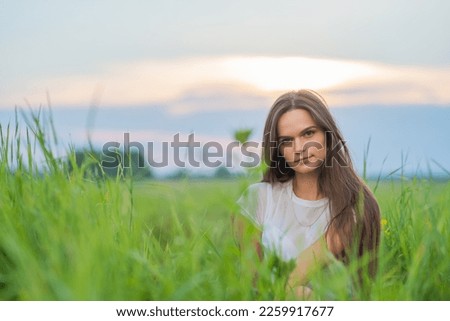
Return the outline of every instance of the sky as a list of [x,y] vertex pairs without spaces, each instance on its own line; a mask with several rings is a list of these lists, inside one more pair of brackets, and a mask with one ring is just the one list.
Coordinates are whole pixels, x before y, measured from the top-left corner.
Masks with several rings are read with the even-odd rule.
[[[386,151],[408,150],[414,157],[410,168],[415,168],[427,158],[436,160],[446,168],[450,168],[450,153],[442,148],[450,134],[443,122],[449,120],[450,94],[450,1],[197,1],[48,1],[0,0],[0,120],[2,124],[9,121],[15,107],[36,107],[51,104],[61,136],[78,144],[86,143],[86,118],[90,106],[96,106],[98,113],[92,136],[100,146],[107,140],[118,139],[125,130],[149,141],[171,138],[177,130],[186,134],[194,131],[205,140],[230,141],[234,129],[251,126],[259,134],[270,104],[283,92],[303,88],[315,89],[322,94],[349,136],[348,140],[359,162],[365,140],[370,137],[374,155],[374,172],[380,171]],[[418,148],[417,140],[423,141],[434,148]],[[388,138],[379,132],[388,130],[393,135]],[[388,161],[386,167],[394,168],[398,164]],[[365,118],[370,125],[360,127]],[[419,124],[415,131],[411,124]]]

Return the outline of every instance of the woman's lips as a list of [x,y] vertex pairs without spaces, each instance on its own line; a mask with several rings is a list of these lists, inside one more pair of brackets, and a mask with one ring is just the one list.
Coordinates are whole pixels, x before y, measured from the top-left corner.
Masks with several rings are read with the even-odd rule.
[[309,159],[309,157],[305,157],[303,158],[299,158],[294,160],[294,163],[303,162],[308,159]]
[[320,159],[316,158],[316,156],[314,155],[308,155],[307,157],[299,158],[294,159],[293,163],[313,163],[317,161],[323,161]]

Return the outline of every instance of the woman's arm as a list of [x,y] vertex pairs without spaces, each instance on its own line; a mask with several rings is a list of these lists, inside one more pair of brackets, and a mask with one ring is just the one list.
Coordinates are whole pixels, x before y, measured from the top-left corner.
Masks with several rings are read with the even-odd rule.
[[297,259],[296,266],[289,277],[288,284],[291,288],[295,288],[299,286],[303,286],[307,284],[309,275],[317,268],[321,266],[326,265],[329,261],[329,252],[327,249],[324,239],[321,238],[309,247],[303,251]]
[[311,291],[306,285],[312,272],[332,262],[334,257],[330,250],[336,251],[340,252],[343,248],[343,245],[340,241],[336,233],[329,231],[325,237],[321,238],[301,253],[297,259],[296,266],[288,280],[288,287],[297,297],[305,299],[309,297]]

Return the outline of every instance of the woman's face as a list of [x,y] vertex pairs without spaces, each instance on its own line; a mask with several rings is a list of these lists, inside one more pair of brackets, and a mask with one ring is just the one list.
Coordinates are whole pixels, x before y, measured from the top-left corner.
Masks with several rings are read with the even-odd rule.
[[321,166],[325,159],[326,154],[325,135],[324,131],[318,127],[308,111],[301,109],[294,109],[283,114],[280,118],[277,125],[278,133],[278,142],[280,147],[280,151],[287,163],[296,173],[303,174],[312,172]]

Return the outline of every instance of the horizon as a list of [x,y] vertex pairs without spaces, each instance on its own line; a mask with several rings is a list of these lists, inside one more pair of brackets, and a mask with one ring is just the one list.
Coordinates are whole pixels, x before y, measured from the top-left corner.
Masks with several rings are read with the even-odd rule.
[[[173,164],[174,155],[170,144],[174,142],[174,138],[178,133],[180,142],[188,142],[188,136],[193,134],[195,143],[199,143],[194,152],[194,159],[203,163],[202,149],[206,144],[213,142],[225,151],[228,145],[235,141],[234,134],[237,130],[251,129],[251,134],[246,141],[261,144],[263,122],[268,111],[267,107],[239,113],[241,121],[236,123],[236,114],[233,110],[226,112],[212,112],[207,115],[203,113],[200,118],[195,115],[171,115],[164,107],[142,108],[134,108],[128,111],[104,106],[93,112],[89,108],[68,110],[52,109],[52,115],[60,146],[59,154],[64,154],[69,146],[81,150],[91,145],[101,152],[104,145],[110,142],[117,142],[123,148],[126,132],[129,142],[142,143],[144,150],[144,159],[148,162],[148,143],[151,142],[153,147],[152,156],[155,162],[161,162],[162,144],[167,143],[169,164],[164,168],[152,168],[152,173],[158,177],[170,176],[181,169]],[[372,106],[363,109],[355,107],[330,109],[348,145],[353,162],[359,174],[363,174],[364,156],[366,160],[366,175],[372,177],[385,176],[402,166],[406,176],[434,176],[442,178],[449,176],[450,160],[450,151],[442,147],[446,145],[446,138],[450,137],[450,130],[446,125],[450,120],[450,109],[433,106],[388,107]],[[198,168],[186,167],[195,175],[213,175],[215,168],[206,168],[201,164]],[[12,111],[0,111],[0,121],[10,115],[8,122],[14,124],[14,117]],[[223,154],[222,163],[227,163],[226,157],[243,158],[236,148],[233,154]],[[237,168],[227,168],[232,172],[238,173],[243,170]],[[41,116],[48,117],[48,110],[44,109]],[[365,155],[370,141],[370,146],[367,157]],[[259,149],[255,148],[253,152],[259,153]],[[404,122],[402,126],[395,125]]]

